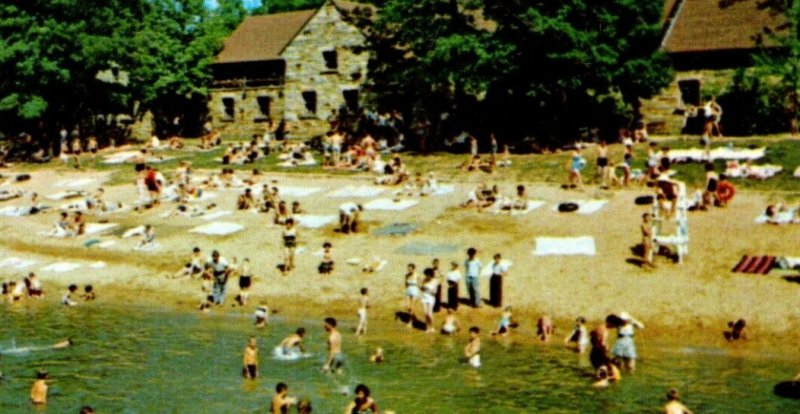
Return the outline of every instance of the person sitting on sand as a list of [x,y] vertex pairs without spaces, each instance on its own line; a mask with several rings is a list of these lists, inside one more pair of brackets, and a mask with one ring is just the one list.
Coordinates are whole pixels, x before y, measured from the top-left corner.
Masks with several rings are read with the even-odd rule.
[[481,348],[480,332],[480,328],[474,326],[469,329],[469,341],[464,349],[464,355],[467,361],[472,367],[477,368],[481,366],[480,350]]
[[305,334],[305,330],[303,327],[299,327],[294,334],[292,334],[283,339],[279,345],[280,354],[286,357],[299,354],[303,354],[306,352],[303,343],[303,339]]
[[674,389],[670,389],[666,397],[668,401],[663,410],[664,414],[693,414],[693,412],[683,405],[679,400],[679,396],[678,391]]
[[550,336],[551,336],[555,333],[555,329],[551,317],[548,315],[544,315],[538,319],[537,324],[537,335],[539,339],[545,342],[549,341]]
[[739,319],[735,322],[728,322],[728,327],[730,330],[724,332],[724,337],[729,341],[745,340],[748,339],[746,329],[746,321],[743,319]]
[[460,329],[460,325],[452,308],[447,308],[447,314],[443,323],[442,327],[440,331],[442,335],[455,335]]
[[252,189],[248,188],[237,198],[237,210],[248,210],[252,209],[255,205],[255,200],[252,194]]
[[243,365],[242,374],[245,379],[254,379],[258,378],[258,351],[256,339],[255,337],[250,337],[247,345],[244,351],[243,358]]
[[584,353],[590,341],[588,332],[585,326],[586,320],[582,317],[576,318],[576,324],[572,332],[565,338],[564,343],[566,345],[574,343],[576,351],[580,354]]
[[278,383],[276,386],[275,393],[271,401],[270,414],[288,414],[290,406],[297,405],[298,401],[296,397],[288,397],[288,386],[284,383]]
[[72,300],[72,295],[77,291],[78,287],[78,286],[74,284],[70,284],[67,290],[64,295],[63,295],[61,300],[61,304],[67,306],[76,306],[78,303]]
[[274,217],[273,222],[276,225],[284,225],[290,220],[292,216],[289,209],[287,207],[285,201],[279,201],[276,208]]
[[291,207],[291,214],[294,215],[300,214],[304,214],[305,212],[301,205],[300,206],[300,202],[296,200],[292,202]]
[[41,282],[35,273],[31,272],[25,279],[24,281],[27,288],[27,292],[28,296],[39,299],[45,296],[44,295]]
[[30,400],[33,405],[45,405],[47,402],[47,398],[48,388],[47,381],[49,378],[47,371],[41,370],[37,373],[37,378],[34,382],[31,388],[30,395]]
[[145,250],[152,249],[155,245],[155,231],[153,226],[149,224],[146,224],[143,232],[141,236],[141,239],[135,250]]
[[345,414],[376,414],[379,412],[376,403],[370,396],[370,390],[365,384],[358,384],[355,388],[355,399],[349,404],[345,410]]

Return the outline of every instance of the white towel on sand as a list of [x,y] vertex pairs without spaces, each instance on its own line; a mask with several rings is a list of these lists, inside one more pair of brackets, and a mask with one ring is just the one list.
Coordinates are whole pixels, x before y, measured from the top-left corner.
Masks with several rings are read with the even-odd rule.
[[92,178],[78,178],[80,179],[62,180],[55,184],[55,187],[64,188],[75,188],[87,186],[94,183],[96,180]]
[[337,220],[337,216],[333,215],[318,215],[302,214],[298,214],[293,216],[295,220],[301,227],[310,228],[319,228],[331,223],[335,222]]
[[209,235],[227,235],[243,230],[244,226],[240,224],[235,223],[223,222],[213,222],[208,224],[196,227],[188,231],[191,233],[195,233]]
[[120,226],[116,223],[88,223],[85,227],[85,235],[99,234],[117,227]]
[[0,261],[0,268],[23,269],[35,263],[37,261],[30,259],[22,259],[18,257],[9,257]]
[[385,190],[381,188],[373,186],[356,186],[348,185],[332,192],[328,194],[328,197],[342,198],[359,197],[374,197],[380,195]]
[[200,216],[203,220],[208,221],[210,221],[223,217],[233,214],[233,212],[229,210],[219,210],[221,211],[216,211]]
[[60,273],[73,271],[81,267],[81,264],[70,262],[57,262],[52,264],[51,264],[40,269],[41,271],[50,272],[56,272]]
[[589,236],[582,236],[580,237],[564,237],[560,238],[554,237],[537,237],[535,241],[536,246],[533,254],[538,256],[553,255],[588,255],[592,256],[596,254],[595,240]]
[[418,204],[419,201],[417,200],[404,199],[395,201],[391,199],[385,198],[378,198],[363,205],[366,210],[373,210],[396,211],[404,210]]

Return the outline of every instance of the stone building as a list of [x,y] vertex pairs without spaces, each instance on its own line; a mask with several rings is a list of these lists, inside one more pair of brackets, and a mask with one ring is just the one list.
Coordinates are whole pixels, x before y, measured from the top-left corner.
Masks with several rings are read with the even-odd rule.
[[326,120],[333,111],[344,107],[354,110],[360,106],[361,88],[366,79],[369,54],[365,47],[366,38],[357,27],[345,20],[344,16],[359,7],[368,7],[344,1],[328,1],[318,9],[247,17],[226,41],[213,66],[214,80],[210,93],[209,110],[213,125],[225,135],[245,137],[264,130],[264,122],[287,120],[295,136],[311,136],[324,133],[327,128]]
[[780,29],[785,22],[784,17],[762,6],[763,0],[665,0],[664,10],[662,48],[671,58],[676,75],[672,83],[654,98],[642,101],[641,110],[649,132],[660,134],[679,134],[683,132],[698,132],[692,129],[692,117],[687,117],[693,107],[703,106],[703,92],[720,92],[730,85],[735,69],[753,65],[753,56],[763,46],[770,46],[773,41],[768,34]]

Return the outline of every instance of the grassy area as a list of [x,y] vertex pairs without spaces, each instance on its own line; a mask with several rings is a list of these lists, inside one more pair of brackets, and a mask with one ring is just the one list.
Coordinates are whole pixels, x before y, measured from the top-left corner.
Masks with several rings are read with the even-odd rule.
[[[443,181],[469,181],[480,180],[512,182],[532,182],[562,184],[566,176],[565,169],[570,152],[556,152],[548,154],[511,155],[512,165],[507,168],[502,168],[493,176],[480,172],[465,172],[459,168],[469,157],[464,154],[436,153],[425,156],[403,153],[403,158],[412,173],[433,171]],[[723,146],[732,141],[736,147],[767,147],[767,155],[755,164],[776,164],[784,166],[784,171],[776,176],[767,180],[735,179],[735,184],[742,189],[780,194],[790,198],[800,197],[800,179],[793,177],[793,172],[800,164],[800,141],[783,137],[772,137],[731,138],[714,142],[713,147]],[[180,160],[190,160],[195,170],[219,170],[222,166],[218,160],[224,151],[220,149],[211,152],[163,151],[158,154],[175,157],[172,161],[156,164],[159,169],[168,172],[174,169]],[[257,169],[265,173],[271,172],[334,175],[367,175],[339,170],[325,170],[318,166],[287,168],[279,167],[275,154],[254,163],[240,166],[232,165],[226,167],[241,171],[251,171]],[[99,171],[113,171],[108,185],[131,183],[132,177],[130,165],[103,165],[99,158],[95,161],[84,160],[85,167]],[[698,163],[674,165],[674,169],[679,172],[676,178],[687,182],[690,188],[701,187],[704,182],[704,168]],[[658,139],[659,145],[677,149],[697,147],[699,143],[697,137],[685,138],[664,137]],[[583,153],[589,164],[584,173],[586,184],[595,184],[594,172],[595,148],[589,147]],[[34,172],[44,168],[56,168],[66,172],[74,169],[64,166],[59,160],[46,164],[18,165],[18,170]],[[646,160],[646,146],[638,145],[635,150],[634,168],[644,169]],[[612,162],[621,162],[624,147],[616,143],[610,146],[609,155]],[[719,161],[714,164],[720,172],[725,170],[725,161]],[[188,146],[197,145],[189,140]]]

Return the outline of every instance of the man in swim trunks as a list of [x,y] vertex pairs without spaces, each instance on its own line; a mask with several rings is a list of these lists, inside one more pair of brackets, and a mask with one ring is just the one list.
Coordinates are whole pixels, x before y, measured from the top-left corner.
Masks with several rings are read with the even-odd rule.
[[341,335],[336,328],[337,322],[335,318],[329,317],[325,319],[325,329],[328,334],[327,344],[328,346],[328,358],[322,369],[325,372],[333,370],[338,373],[340,372],[344,362],[341,350]]
[[243,362],[243,377],[246,379],[254,379],[258,377],[258,352],[256,340],[254,337],[250,337],[248,344],[244,351]]
[[295,333],[288,336],[281,342],[280,346],[281,352],[283,356],[291,356],[294,348],[296,348],[302,353],[306,353],[303,344],[303,338],[305,333],[305,329],[303,327],[299,327]]

